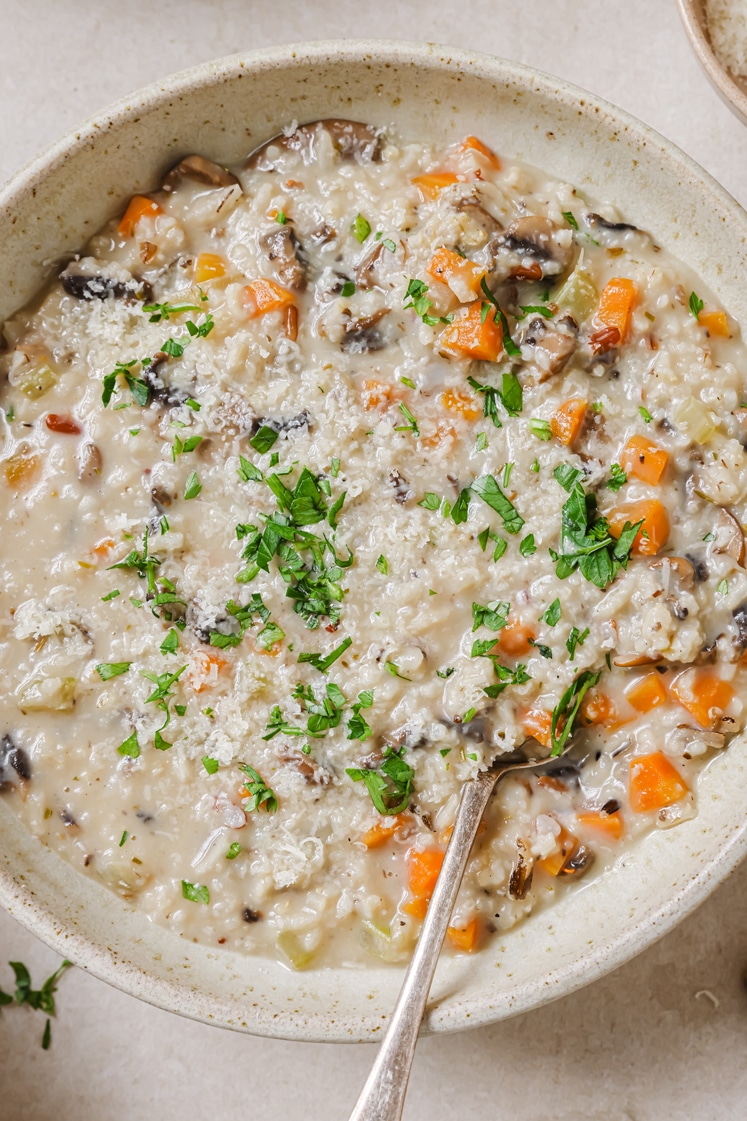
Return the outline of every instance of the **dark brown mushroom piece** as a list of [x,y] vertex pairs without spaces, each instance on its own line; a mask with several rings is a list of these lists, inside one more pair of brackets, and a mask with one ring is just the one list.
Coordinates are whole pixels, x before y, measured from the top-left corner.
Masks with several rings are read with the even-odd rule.
[[574,251],[572,242],[565,243],[565,231],[547,218],[536,215],[527,215],[511,223],[504,232],[492,239],[489,248],[493,258],[491,271],[495,279],[505,279],[509,277],[522,280],[538,281],[547,277],[557,278],[568,270],[572,262]]
[[478,236],[482,236],[483,243],[492,238],[495,238],[503,232],[503,226],[482,204],[476,197],[472,196],[456,201],[455,209],[466,217],[474,228]]
[[597,213],[592,212],[586,215],[586,219],[589,224],[597,229],[601,229],[612,232],[634,232],[648,235],[633,224],[622,222],[612,222]]
[[572,875],[579,877],[589,871],[595,859],[594,853],[586,846],[580,844],[575,850],[568,860],[564,864],[561,871],[563,875]]
[[524,900],[532,884],[534,860],[532,856],[526,851],[526,847],[519,840],[517,857],[513,864],[508,883],[508,896],[514,900]]
[[0,741],[0,793],[7,793],[15,789],[23,782],[30,781],[32,774],[30,759],[24,749],[17,746],[9,734],[5,734]]
[[190,397],[190,393],[184,389],[176,387],[165,381],[162,375],[167,367],[168,355],[158,352],[154,357],[153,363],[145,368],[142,373],[142,379],[148,387],[153,400],[163,407],[171,408],[183,405]]
[[664,588],[668,593],[665,601],[674,617],[681,621],[687,618],[689,613],[688,608],[682,605],[678,597],[692,588],[695,579],[693,565],[684,557],[671,556],[656,558],[650,562],[650,567],[660,574]]
[[308,265],[308,260],[298,239],[291,227],[287,224],[278,227],[262,237],[260,241],[261,246],[275,267],[281,283],[293,291],[303,291],[306,286],[306,272]]
[[559,373],[564,369],[577,347],[578,326],[572,316],[566,315],[558,320],[548,320],[539,316],[532,318],[527,324],[519,340],[521,345],[531,346],[534,351],[534,361],[540,373],[540,383]]
[[736,561],[738,565],[743,566],[745,555],[745,545],[744,534],[741,527],[735,517],[725,509],[721,508],[714,528],[715,540],[712,547],[714,553],[724,553],[729,555]]
[[355,277],[357,288],[364,290],[368,290],[376,286],[375,271],[382,259],[382,254],[386,251],[382,241],[380,241],[368,252],[357,266],[355,270]]
[[388,344],[377,326],[390,309],[384,308],[370,315],[354,319],[348,319],[344,325],[344,331],[340,346],[344,353],[357,354],[381,350]]
[[246,906],[242,908],[241,914],[243,921],[252,924],[261,920],[263,916],[261,912],[252,908]]
[[740,657],[747,649],[747,601],[737,607],[732,613],[736,629],[736,634],[733,640],[737,657]]
[[332,781],[332,775],[324,767],[301,754],[288,749],[282,749],[277,752],[280,761],[287,764],[296,771],[311,785],[328,786]]
[[59,279],[65,292],[76,299],[85,301],[104,300],[110,297],[131,302],[150,302],[153,298],[153,289],[147,281],[134,279],[119,266],[116,271],[125,273],[124,277],[109,270],[107,265],[92,258],[84,258],[71,262],[59,275]]
[[289,135],[281,133],[261,145],[250,154],[245,165],[247,169],[276,170],[275,162],[270,153],[274,149],[301,153],[305,163],[312,163],[316,157],[316,142],[320,131],[326,132],[331,139],[334,147],[342,160],[356,160],[362,163],[378,162],[381,157],[381,139],[377,130],[368,124],[342,119],[330,118],[312,122],[299,126]]
[[395,468],[390,471],[388,479],[390,485],[394,488],[395,494],[395,499],[399,505],[405,504],[408,500],[414,496],[414,491],[411,489],[407,479]]
[[296,430],[309,429],[311,419],[307,410],[303,410],[302,412],[291,417],[287,418],[275,418],[261,417],[253,419],[249,435],[252,437],[263,427],[268,427],[279,433],[286,433]]
[[177,189],[186,180],[191,180],[212,188],[225,188],[239,184],[237,177],[227,169],[200,155],[194,154],[182,159],[168,172],[163,181],[162,186],[163,190],[170,193]]

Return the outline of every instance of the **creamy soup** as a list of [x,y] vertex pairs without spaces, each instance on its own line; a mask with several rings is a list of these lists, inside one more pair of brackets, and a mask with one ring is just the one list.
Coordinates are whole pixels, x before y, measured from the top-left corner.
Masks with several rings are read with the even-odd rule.
[[747,492],[745,352],[736,325],[652,235],[544,173],[515,164],[471,136],[442,150],[352,122],[326,121],[289,129],[230,171],[196,155],[182,160],[151,195],[137,196],[4,328],[0,508],[6,529],[0,560],[0,785],[7,803],[43,843],[173,932],[204,943],[275,955],[294,967],[407,958],[416,939],[450,835],[462,784],[500,755],[534,739],[554,757],[573,739],[572,753],[539,774],[508,779],[497,789],[474,849],[448,935],[453,952],[474,951],[593,870],[594,875],[651,832],[695,815],[699,772],[743,725],[747,600],[743,529]]

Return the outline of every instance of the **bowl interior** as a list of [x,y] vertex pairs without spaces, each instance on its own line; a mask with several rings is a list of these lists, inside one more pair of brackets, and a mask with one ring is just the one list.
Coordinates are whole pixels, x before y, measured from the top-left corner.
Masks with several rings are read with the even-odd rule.
[[[614,201],[631,221],[647,229],[693,269],[736,319],[747,323],[747,215],[699,168],[649,129],[580,90],[510,63],[426,45],[346,42],[289,47],[239,56],[201,67],[132,96],[44,153],[0,192],[0,320],[32,296],[55,258],[78,247],[136,191],[154,187],[165,169],[192,150],[226,163],[235,162],[290,121],[345,115],[443,144],[471,132],[510,158],[534,164],[599,199]],[[26,833],[7,805],[0,804],[0,900],[22,922],[64,954],[111,983],[153,1003],[205,1021],[257,1033],[302,1039],[355,1040],[376,1038],[396,997],[403,972],[396,968],[344,969],[291,973],[277,963],[188,943],[157,927],[105,889],[83,877]],[[611,872],[571,893],[474,957],[442,959],[434,985],[426,1027],[442,1032],[487,1022],[536,1006],[596,978],[653,941],[701,901],[734,868],[747,846],[741,791],[747,778],[747,751],[742,738],[711,764],[701,780],[698,817],[667,832],[658,832],[627,854]]]
[[714,51],[709,33],[706,9],[703,0],[677,0],[680,14],[692,46],[709,80],[723,101],[747,125],[747,80],[738,75],[733,74],[721,64]]

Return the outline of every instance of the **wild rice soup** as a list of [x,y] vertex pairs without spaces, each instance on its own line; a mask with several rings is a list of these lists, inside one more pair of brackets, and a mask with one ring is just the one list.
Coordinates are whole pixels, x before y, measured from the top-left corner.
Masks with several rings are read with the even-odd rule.
[[151,196],[136,196],[32,304],[4,324],[2,516],[8,528],[0,588],[2,700],[0,784],[7,802],[41,841],[171,929],[195,941],[275,954],[295,968],[409,955],[440,867],[463,781],[531,736],[556,753],[573,734],[573,754],[542,775],[509,779],[497,791],[468,869],[448,939],[456,951],[471,951],[658,827],[669,827],[695,814],[698,773],[742,726],[747,597],[742,525],[747,495],[745,352],[734,323],[650,236],[543,173],[504,161],[473,136],[442,151],[348,122],[328,121],[289,129],[231,172],[195,155],[180,162]]

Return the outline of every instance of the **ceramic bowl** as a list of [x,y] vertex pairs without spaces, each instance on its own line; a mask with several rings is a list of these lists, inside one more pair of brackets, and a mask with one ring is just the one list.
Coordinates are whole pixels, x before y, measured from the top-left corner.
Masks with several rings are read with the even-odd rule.
[[[731,315],[747,325],[747,215],[704,171],[648,127],[575,87],[508,62],[428,45],[348,40],[266,50],[217,61],[160,82],[109,109],[46,151],[0,192],[0,320],[33,295],[53,259],[78,247],[137,191],[151,190],[177,158],[196,150],[224,163],[233,163],[289,122],[344,115],[443,144],[474,132],[497,151],[545,169],[594,197],[613,201],[696,271]],[[378,1038],[398,991],[403,972],[397,967],[345,968],[292,973],[276,962],[194,944],[152,924],[145,916],[67,864],[31,837],[0,798],[0,900],[17,919],[60,953],[111,984],[154,1004],[203,1021],[254,1033],[306,1040],[369,1040]],[[697,817],[669,831],[657,831],[623,856],[614,870],[574,891],[473,956],[445,956],[438,966],[425,1028],[442,1032],[483,1024],[538,1006],[594,980],[644,949],[695,908],[736,866],[747,846],[743,792],[747,785],[747,752],[742,738],[711,763],[700,780]]]
[[723,101],[741,121],[747,125],[747,81],[730,73],[721,63],[714,52],[709,36],[705,6],[702,0],[677,0],[681,18],[692,47],[709,80]]

